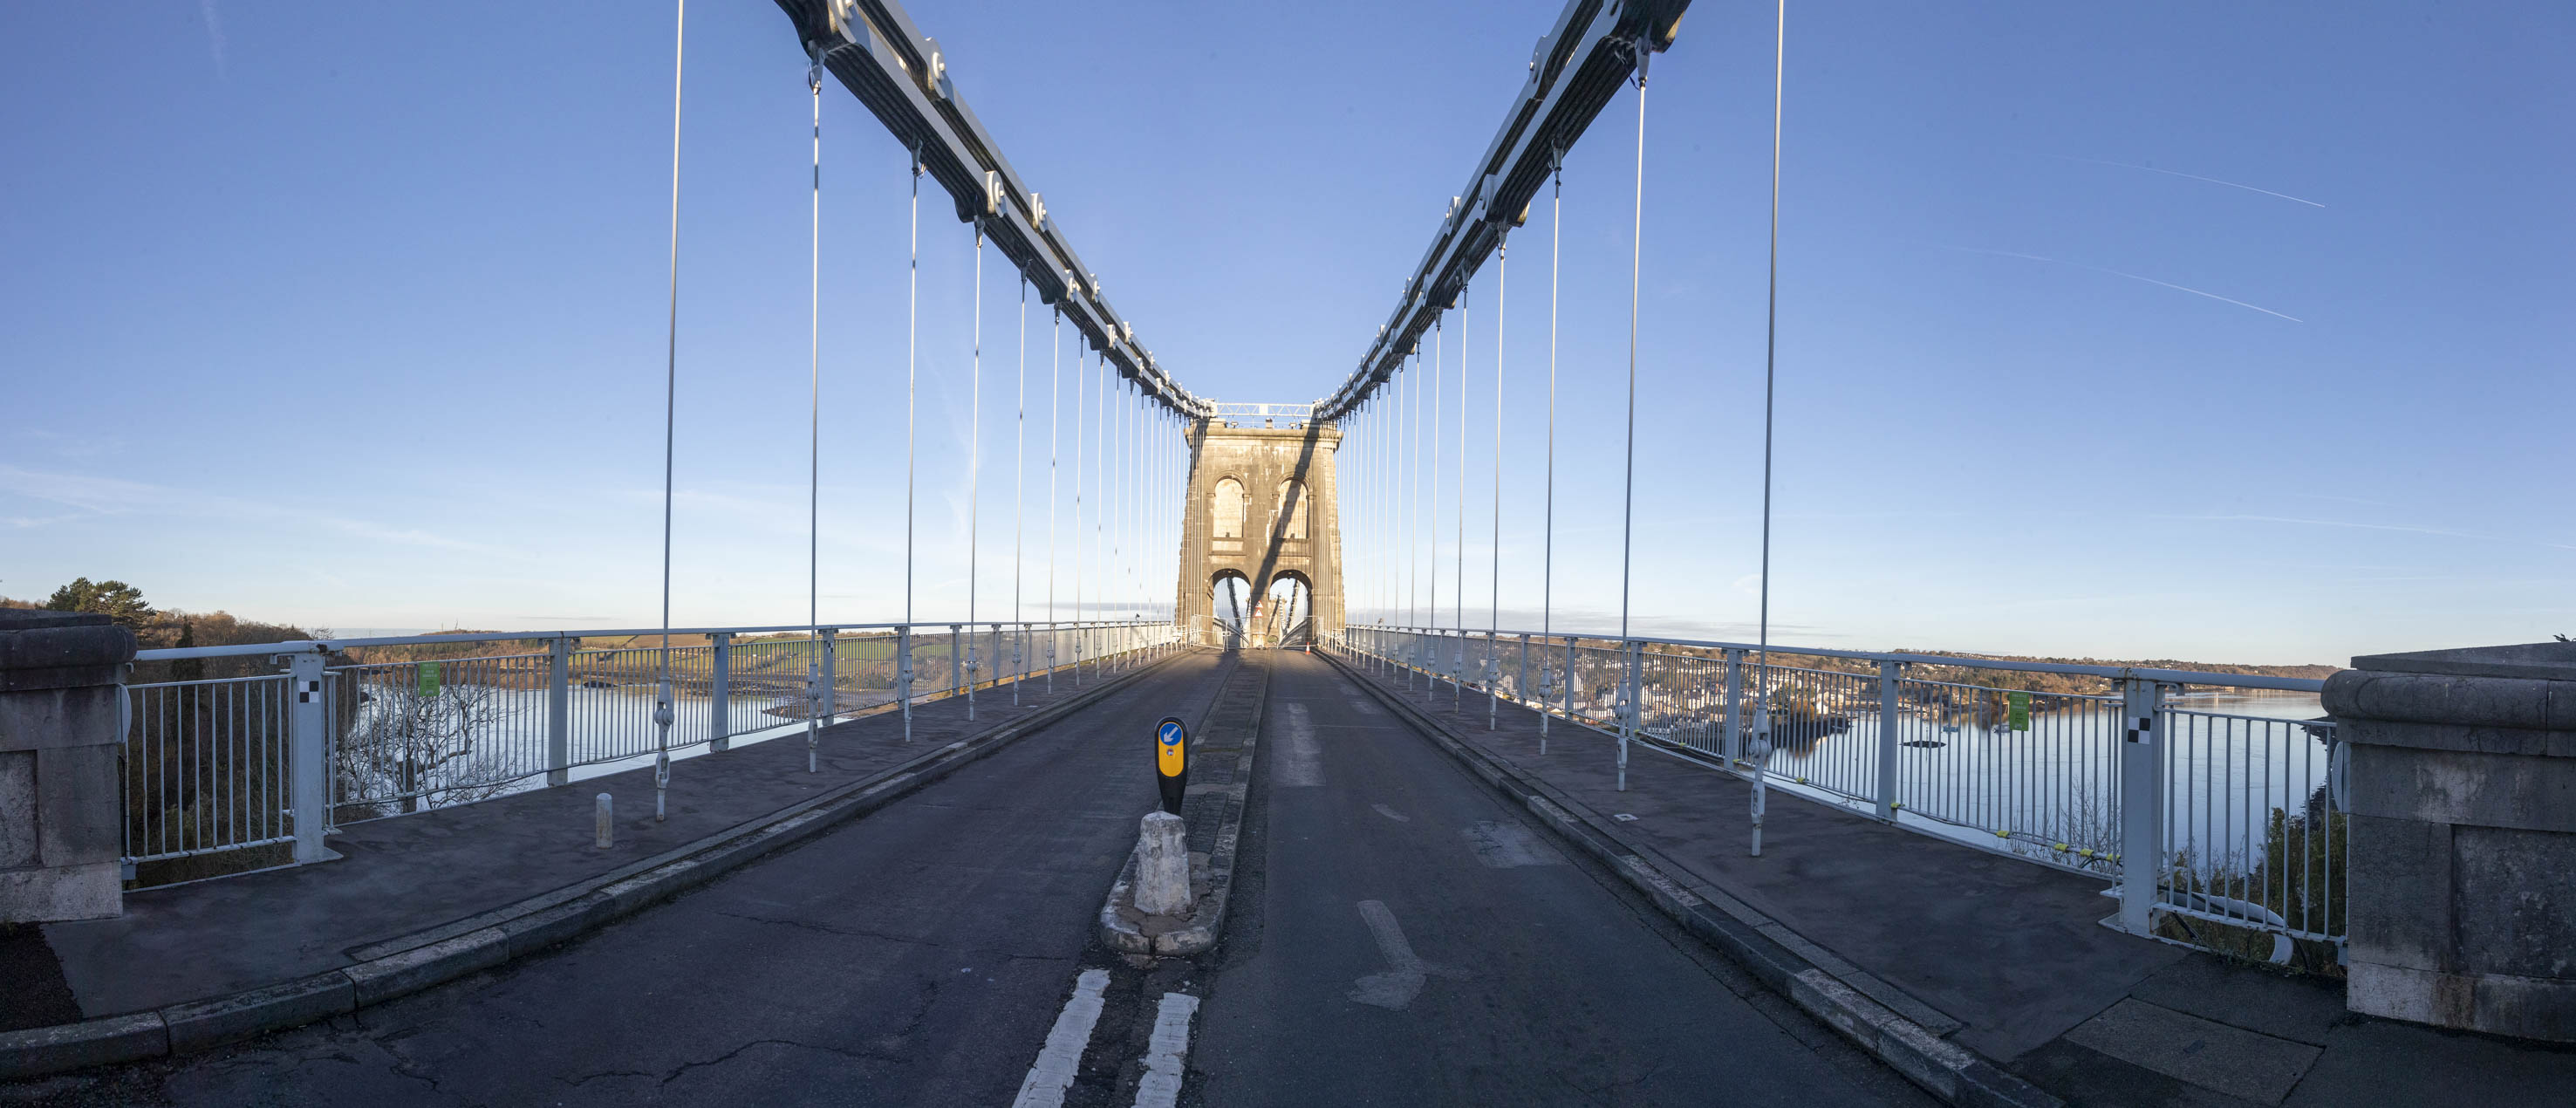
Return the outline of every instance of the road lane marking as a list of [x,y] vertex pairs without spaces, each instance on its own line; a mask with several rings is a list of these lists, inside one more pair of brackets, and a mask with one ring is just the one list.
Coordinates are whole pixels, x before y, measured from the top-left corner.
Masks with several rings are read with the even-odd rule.
[[1391,820],[1399,822],[1409,822],[1409,817],[1398,812],[1383,803],[1379,803],[1372,806],[1377,813]]
[[1134,1108],[1173,1108],[1182,1084],[1185,1060],[1189,1045],[1191,1020],[1199,1004],[1199,998],[1181,992],[1167,992],[1161,996],[1147,1051],[1142,1061],[1145,1071],[1140,1080]]
[[1015,1100],[1013,1108],[1059,1108],[1067,1089],[1076,1077],[1079,1061],[1103,1008],[1103,993],[1110,977],[1105,969],[1088,969],[1078,975],[1076,987],[1052,1027]]
[[1539,839],[1531,829],[1517,822],[1482,821],[1460,830],[1480,862],[1493,869],[1566,864],[1563,855]]
[[1308,707],[1303,704],[1291,702],[1283,705],[1285,710],[1284,731],[1275,783],[1287,787],[1318,787],[1324,785],[1321,747]]

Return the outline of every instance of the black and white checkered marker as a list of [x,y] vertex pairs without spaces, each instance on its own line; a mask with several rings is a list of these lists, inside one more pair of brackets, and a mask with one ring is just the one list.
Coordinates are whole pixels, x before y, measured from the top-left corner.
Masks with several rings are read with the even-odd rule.
[[319,694],[321,689],[321,682],[317,680],[296,682],[298,703],[312,703]]

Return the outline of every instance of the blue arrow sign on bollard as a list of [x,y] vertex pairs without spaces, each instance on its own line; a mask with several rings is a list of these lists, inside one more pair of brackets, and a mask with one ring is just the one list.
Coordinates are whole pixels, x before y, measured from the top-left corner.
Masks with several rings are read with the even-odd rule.
[[1187,772],[1187,735],[1183,722],[1176,717],[1165,717],[1158,724],[1156,730],[1156,763],[1162,810],[1175,815],[1181,815]]

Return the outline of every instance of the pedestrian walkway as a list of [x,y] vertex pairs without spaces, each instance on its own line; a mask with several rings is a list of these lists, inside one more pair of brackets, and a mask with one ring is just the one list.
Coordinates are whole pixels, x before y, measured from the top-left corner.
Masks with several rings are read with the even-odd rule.
[[[654,821],[652,771],[646,767],[464,805],[345,826],[329,837],[338,861],[129,892],[121,917],[41,925],[52,967],[16,958],[6,972],[17,988],[0,989],[0,1033],[159,1009],[329,973],[476,930],[493,914],[566,889],[586,891],[690,857],[710,843],[774,824],[785,811],[908,771],[927,777],[931,763],[952,747],[1067,710],[1140,671],[1112,669],[1105,675],[1058,673],[1051,694],[1043,677],[1024,682],[1016,708],[1008,685],[978,692],[972,721],[963,696],[916,705],[908,743],[901,714],[876,714],[821,730],[818,771],[809,773],[802,732],[677,762],[671,771],[667,821]],[[1158,679],[1205,680],[1221,673],[1215,653],[1180,655]],[[604,850],[594,846],[594,795],[614,797],[616,844]],[[905,782],[887,781],[885,796],[901,795]]]
[[1686,875],[1776,921],[1791,934],[1782,941],[1819,966],[1851,968],[1904,994],[1879,1001],[2053,1094],[2077,1104],[2576,1104],[2576,1050],[2349,1015],[2339,981],[2296,975],[2122,933],[2099,923],[2117,910],[2103,879],[2024,861],[1890,825],[1777,790],[1770,792],[1761,858],[1751,857],[1748,782],[1640,742],[1632,744],[1627,791],[1616,790],[1616,737],[1555,719],[1541,754],[1538,714],[1505,702],[1489,732],[1486,696],[1358,658],[1353,670],[1426,713],[1454,737],[1581,811],[1659,869]]

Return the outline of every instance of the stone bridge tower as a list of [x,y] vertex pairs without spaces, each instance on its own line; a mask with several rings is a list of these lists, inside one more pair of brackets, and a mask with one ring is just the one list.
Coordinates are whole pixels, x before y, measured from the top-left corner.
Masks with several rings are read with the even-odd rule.
[[1240,424],[1220,416],[1188,429],[1191,464],[1183,518],[1176,610],[1185,641],[1217,646],[1213,589],[1226,576],[1243,577],[1258,602],[1278,580],[1295,578],[1311,595],[1312,631],[1318,638],[1341,629],[1345,616],[1335,455],[1341,435],[1335,428],[1306,421],[1307,405],[1223,405],[1220,410],[1254,409],[1256,417]]

